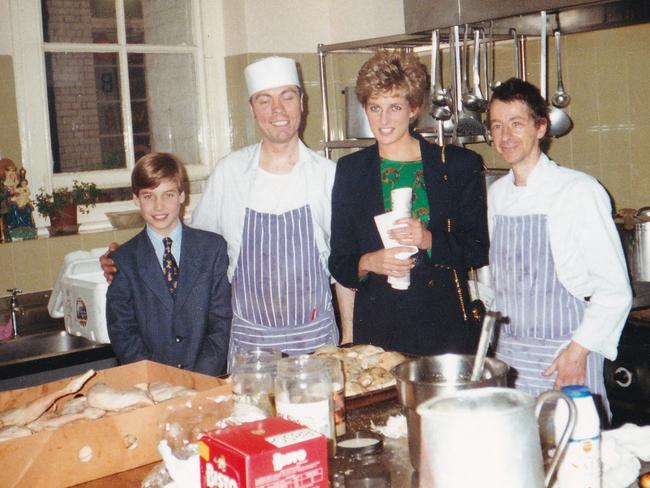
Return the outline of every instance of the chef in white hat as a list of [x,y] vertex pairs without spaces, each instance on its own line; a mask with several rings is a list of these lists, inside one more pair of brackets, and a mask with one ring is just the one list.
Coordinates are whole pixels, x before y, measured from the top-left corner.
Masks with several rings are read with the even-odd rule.
[[193,212],[192,221],[193,226],[221,234],[227,240],[230,263],[228,274],[231,281],[234,313],[229,352],[229,363],[236,352],[256,347],[279,349],[289,354],[308,353],[325,344],[338,344],[339,336],[334,316],[327,262],[329,254],[331,193],[336,165],[306,147],[299,138],[303,109],[303,97],[295,60],[283,57],[268,57],[249,64],[244,70],[251,111],[261,135],[261,142],[231,153],[220,161],[209,179],[202,199]]

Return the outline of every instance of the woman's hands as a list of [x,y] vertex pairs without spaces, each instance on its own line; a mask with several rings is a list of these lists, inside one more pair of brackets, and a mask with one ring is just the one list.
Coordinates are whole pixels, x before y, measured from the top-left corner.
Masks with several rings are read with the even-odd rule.
[[432,244],[432,235],[420,221],[412,218],[404,217],[395,221],[395,225],[400,226],[391,229],[388,233],[391,238],[397,241],[404,246],[415,246],[419,249],[427,250],[431,248]]
[[383,249],[373,252],[364,254],[359,261],[359,276],[363,276],[370,272],[387,276],[400,277],[406,276],[413,266],[413,258],[399,259],[396,255],[402,253],[413,253],[413,247],[403,247],[401,246],[388,249]]

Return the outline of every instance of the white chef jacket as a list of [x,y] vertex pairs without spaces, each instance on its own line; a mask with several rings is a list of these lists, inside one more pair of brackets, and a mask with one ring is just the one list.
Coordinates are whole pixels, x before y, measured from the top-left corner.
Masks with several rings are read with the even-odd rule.
[[492,184],[488,193],[488,219],[490,234],[492,238],[493,215],[516,216],[538,214],[546,215],[549,228],[549,238],[557,275],[560,282],[572,295],[583,301],[588,297],[582,322],[571,339],[589,350],[603,355],[612,361],[616,358],[619,338],[631,307],[632,294],[622,247],[612,216],[610,200],[604,189],[596,179],[584,173],[559,166],[542,153],[535,168],[528,178],[526,187],[515,186],[512,170],[506,175]]
[[[227,243],[229,259],[228,278],[232,281],[238,260],[241,244],[246,208],[250,206],[252,188],[259,169],[261,142],[231,153],[218,162],[215,169],[209,178],[203,195],[192,214],[191,223],[193,227],[218,233],[224,237]],[[316,243],[323,268],[329,277],[327,263],[330,250],[329,246],[331,227],[331,194],[335,173],[335,163],[319,155],[299,141],[299,159],[292,172],[298,172],[302,188],[297,188],[296,191],[304,191],[306,202],[310,206]]]

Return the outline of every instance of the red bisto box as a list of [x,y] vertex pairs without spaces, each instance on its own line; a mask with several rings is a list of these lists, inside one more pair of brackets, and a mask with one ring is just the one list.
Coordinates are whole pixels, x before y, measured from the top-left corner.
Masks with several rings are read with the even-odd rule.
[[212,431],[202,435],[199,440],[201,488],[326,488],[328,484],[326,437],[297,423],[277,417],[271,417],[262,420]]

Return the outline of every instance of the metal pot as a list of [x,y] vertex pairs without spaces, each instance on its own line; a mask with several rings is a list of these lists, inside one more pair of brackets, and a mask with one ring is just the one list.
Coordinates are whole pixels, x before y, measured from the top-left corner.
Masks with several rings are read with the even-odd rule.
[[391,370],[397,382],[398,397],[407,419],[410,460],[415,469],[419,470],[420,454],[420,418],[416,409],[421,403],[435,397],[448,395],[462,390],[494,386],[506,386],[507,380],[508,365],[502,361],[490,358],[486,359],[483,374],[480,380],[475,382],[470,381],[474,360],[474,355],[446,354],[442,355],[423,357],[402,363]]
[[627,263],[630,276],[633,282],[650,282],[650,207],[643,207],[637,211],[633,209],[621,209],[616,220],[616,226],[620,236]]
[[[575,426],[576,410],[571,399],[560,391],[547,391],[537,399],[526,393],[508,388],[484,388],[479,390],[456,392],[450,396],[429,400],[420,405],[417,410],[421,416],[423,445],[420,475],[420,487],[450,488],[479,486],[489,488],[547,488]],[[545,475],[538,421],[543,404],[548,401],[554,402],[561,399],[568,405],[569,417],[553,458]]]

